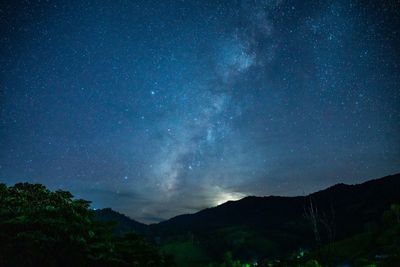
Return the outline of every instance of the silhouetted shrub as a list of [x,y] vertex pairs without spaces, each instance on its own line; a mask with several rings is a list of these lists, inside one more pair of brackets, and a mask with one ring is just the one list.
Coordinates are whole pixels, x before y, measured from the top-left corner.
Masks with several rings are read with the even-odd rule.
[[162,258],[158,251],[139,236],[134,234],[128,234],[124,237],[116,238],[112,236],[112,225],[93,220],[94,214],[89,208],[90,202],[82,199],[74,199],[71,193],[60,190],[52,192],[39,184],[20,183],[9,187],[0,183],[0,266],[163,266]]

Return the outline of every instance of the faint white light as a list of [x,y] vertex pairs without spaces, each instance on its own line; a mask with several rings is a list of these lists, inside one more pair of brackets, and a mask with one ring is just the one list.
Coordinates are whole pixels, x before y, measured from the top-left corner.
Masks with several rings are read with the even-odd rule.
[[[216,197],[214,201],[214,205],[220,205],[228,201],[233,201],[238,200],[246,196],[245,195],[245,194],[238,192],[232,192],[220,191],[222,192],[217,192],[217,193]],[[219,187],[218,190],[221,190]]]

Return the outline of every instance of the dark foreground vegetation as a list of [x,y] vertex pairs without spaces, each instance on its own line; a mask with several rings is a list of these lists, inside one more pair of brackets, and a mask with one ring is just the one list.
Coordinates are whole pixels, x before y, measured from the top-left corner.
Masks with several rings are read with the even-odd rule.
[[19,266],[23,267],[36,266],[139,266],[166,266],[165,257],[153,246],[148,243],[145,239],[134,233],[128,233],[122,236],[116,237],[112,235],[113,224],[94,221],[94,212],[88,208],[90,202],[79,199],[75,200],[69,192],[59,190],[52,193],[42,185],[38,184],[19,183],[10,187],[0,183],[0,266]]
[[69,192],[59,190],[52,193],[42,185],[22,183],[10,187],[0,183],[0,266],[155,266],[202,267],[295,266],[299,267],[338,266],[400,266],[400,175],[395,175],[352,186],[340,184],[305,197],[249,197],[190,215],[182,215],[157,224],[147,225],[135,221],[110,209],[95,211],[89,208],[90,201],[75,199]]

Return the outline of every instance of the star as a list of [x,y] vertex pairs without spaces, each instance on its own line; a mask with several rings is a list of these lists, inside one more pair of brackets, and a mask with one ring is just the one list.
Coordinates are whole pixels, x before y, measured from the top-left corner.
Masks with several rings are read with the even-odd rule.
[[[56,10],[40,1],[34,5],[10,0],[2,15],[8,23],[3,26],[0,46],[1,100],[0,121],[0,175],[2,182],[10,184],[22,180],[30,182],[37,181],[51,188],[61,188],[92,201],[96,207],[109,206],[143,222],[155,222],[153,218],[169,218],[184,212],[197,212],[186,207],[207,207],[246,195],[292,195],[340,182],[352,183],[398,172],[400,155],[398,134],[400,107],[400,56],[398,51],[400,20],[394,11],[378,5],[349,5],[342,1],[323,1],[317,5],[311,1],[217,1],[171,1],[167,6],[149,1],[76,1],[68,5],[58,5]],[[108,10],[104,17],[101,10]]]

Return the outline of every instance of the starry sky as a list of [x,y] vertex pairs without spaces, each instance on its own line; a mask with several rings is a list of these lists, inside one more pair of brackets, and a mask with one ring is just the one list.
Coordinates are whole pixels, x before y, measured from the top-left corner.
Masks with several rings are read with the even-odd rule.
[[142,222],[156,222],[183,213],[190,213],[249,195],[303,195],[339,182],[354,183],[400,172],[400,7],[398,1],[305,0],[297,1],[273,0],[162,0],[64,1],[42,0],[20,1],[8,0],[0,3],[0,181],[9,184],[23,181],[41,183],[52,189],[70,190],[75,196],[93,201],[94,208],[110,207]]

